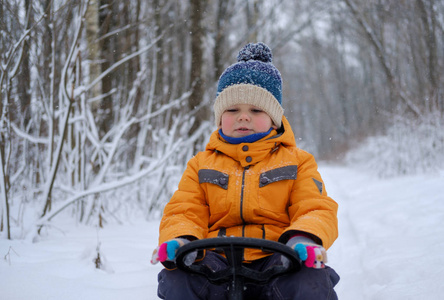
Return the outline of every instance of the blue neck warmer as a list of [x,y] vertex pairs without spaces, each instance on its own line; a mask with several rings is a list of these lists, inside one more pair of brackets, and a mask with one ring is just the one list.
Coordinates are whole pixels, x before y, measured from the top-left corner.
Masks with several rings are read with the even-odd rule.
[[222,129],[219,129],[219,133],[222,138],[227,142],[231,144],[250,143],[256,142],[257,141],[268,135],[274,129],[270,127],[269,131],[260,133],[256,133],[242,137],[237,138],[233,137],[230,137],[223,134]]

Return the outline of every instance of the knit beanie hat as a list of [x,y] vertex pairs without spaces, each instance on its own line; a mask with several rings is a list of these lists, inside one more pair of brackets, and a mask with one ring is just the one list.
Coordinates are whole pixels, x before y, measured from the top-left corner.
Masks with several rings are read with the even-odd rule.
[[215,118],[216,126],[220,126],[222,113],[228,108],[234,105],[241,104],[248,104],[256,106],[266,112],[270,117],[275,125],[280,129],[283,114],[282,99],[282,81],[280,73],[276,67],[272,64],[272,53],[269,47],[263,43],[249,43],[241,49],[237,57],[238,62],[228,67],[222,74],[219,79],[216,99],[214,106]]

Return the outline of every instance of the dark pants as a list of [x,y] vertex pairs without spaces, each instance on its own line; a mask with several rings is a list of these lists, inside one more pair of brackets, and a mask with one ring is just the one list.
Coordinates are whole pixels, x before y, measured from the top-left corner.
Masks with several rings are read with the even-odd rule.
[[[274,279],[268,284],[263,286],[253,285],[247,285],[244,291],[244,299],[273,299],[286,300],[295,299],[314,300],[320,299],[325,300],[338,299],[336,294],[333,288],[339,280],[338,274],[332,269],[328,267],[324,269],[315,269],[303,267],[300,271],[282,276]],[[172,300],[207,299],[215,300],[222,299],[227,299],[228,292],[228,284],[215,285],[208,282],[204,277],[190,274],[177,269],[171,271],[164,269],[158,274],[158,296],[162,299]],[[225,258],[217,254],[208,251],[204,259],[198,264],[204,264],[216,271],[226,268],[227,262]],[[266,258],[254,262],[248,265],[253,269],[259,271],[264,270],[273,265],[281,264],[281,258],[279,254],[275,254]]]

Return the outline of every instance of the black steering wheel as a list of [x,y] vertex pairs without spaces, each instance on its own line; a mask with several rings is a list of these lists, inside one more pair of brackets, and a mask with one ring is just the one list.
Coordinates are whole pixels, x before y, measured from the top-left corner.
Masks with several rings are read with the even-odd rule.
[[[281,243],[263,239],[235,237],[220,237],[193,241],[179,248],[176,257],[176,264],[178,268],[184,271],[205,276],[212,284],[218,284],[229,283],[229,299],[243,299],[243,288],[245,283],[265,284],[275,277],[291,272],[295,272],[301,270],[301,261],[296,251]],[[286,257],[289,261],[288,266],[276,265],[262,271],[253,270],[243,265],[244,250],[247,248],[252,249],[260,249],[267,252],[278,253]],[[185,265],[184,260],[185,256],[194,251],[200,251],[216,248],[224,252],[228,262],[228,267],[219,271],[214,272],[204,265],[200,264]]]

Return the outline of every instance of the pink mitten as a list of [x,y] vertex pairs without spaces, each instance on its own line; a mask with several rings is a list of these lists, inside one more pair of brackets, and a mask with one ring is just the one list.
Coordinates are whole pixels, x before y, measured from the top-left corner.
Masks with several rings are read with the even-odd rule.
[[[154,250],[152,255],[151,262],[152,264],[156,264],[159,262],[171,261],[175,261],[177,250],[182,246],[190,242],[189,240],[181,238],[176,238],[163,243]],[[191,265],[197,257],[197,251],[188,254],[185,258],[185,265]]]
[[325,268],[325,264],[327,261],[327,257],[326,250],[321,246],[313,242],[310,238],[303,236],[295,236],[290,239],[287,243],[287,245],[294,249],[298,254],[300,258],[304,263],[306,267],[317,269]]

